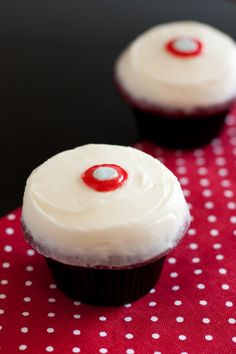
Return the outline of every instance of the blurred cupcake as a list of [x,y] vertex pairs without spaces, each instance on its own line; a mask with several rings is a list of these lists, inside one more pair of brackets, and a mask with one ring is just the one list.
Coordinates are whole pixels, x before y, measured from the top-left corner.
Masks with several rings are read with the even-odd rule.
[[115,84],[124,98],[132,107],[135,113],[141,136],[145,138],[151,138],[159,144],[179,148],[189,148],[202,145],[210,141],[220,130],[223,125],[225,117],[236,97],[236,44],[229,36],[207,25],[196,22],[185,21],[164,24],[152,28],[138,37],[130,45],[119,57],[115,65]]
[[40,253],[44,255],[57,285],[63,292],[73,298],[89,304],[100,305],[119,305],[136,300],[148,292],[158,280],[165,256],[176,246],[185,233],[189,223],[189,212],[178,180],[164,165],[152,157],[134,148],[108,145],[95,145],[91,144],[57,154],[33,171],[29,178],[25,189],[22,213],[22,222],[27,241]]

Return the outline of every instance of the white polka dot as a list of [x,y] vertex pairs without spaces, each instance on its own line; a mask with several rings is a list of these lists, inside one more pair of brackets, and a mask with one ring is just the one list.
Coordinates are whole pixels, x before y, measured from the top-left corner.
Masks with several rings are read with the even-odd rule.
[[75,301],[72,303],[76,306],[77,306],[81,305],[81,302],[77,301]]
[[173,291],[178,291],[180,288],[180,286],[178,285],[174,285],[172,288]]
[[79,353],[80,352],[80,348],[78,347],[74,347],[72,350],[73,353]]
[[176,171],[180,174],[185,174],[187,172],[187,168],[184,166],[181,166],[177,167]]
[[133,338],[133,334],[129,333],[128,333],[124,336],[128,339],[132,339]]
[[19,350],[22,351],[27,349],[27,345],[23,344],[22,343],[19,347]]
[[236,145],[236,137],[232,137],[231,139],[230,137],[230,144],[234,146]]
[[50,298],[49,297],[48,302],[52,303],[56,302],[56,299],[54,298]]
[[104,331],[100,331],[102,332],[99,332],[99,334],[102,338],[103,337],[107,336],[107,333]]
[[213,150],[212,150],[215,155],[220,155],[224,153],[224,149],[223,148],[219,146],[220,147],[214,147]]
[[217,243],[213,244],[212,248],[213,246],[213,249],[217,250],[222,248],[222,245],[220,243]]
[[182,186],[189,184],[189,179],[186,177],[180,177],[179,182],[180,180],[181,185],[184,185]]
[[205,189],[202,191],[202,195],[205,197],[211,197],[212,195],[212,191],[209,189]]
[[221,182],[221,186],[223,187],[227,187],[226,188],[231,186],[231,181],[227,179],[223,179]]
[[73,334],[76,335],[80,335],[81,333],[81,331],[77,329],[75,330],[73,330]]
[[29,265],[29,266],[26,267],[26,270],[30,272],[34,270],[34,267]]
[[3,278],[0,282],[1,285],[7,285],[8,284],[8,280],[4,279]]
[[199,283],[198,285],[197,283],[197,288],[200,289],[205,289],[205,285],[201,283]]
[[186,340],[186,336],[184,335],[179,335],[179,337],[178,338],[182,341]]
[[195,269],[194,272],[195,275],[198,275],[202,273],[202,269]]
[[175,300],[174,303],[177,307],[178,306],[182,305],[182,301],[178,300]]
[[192,228],[191,227],[188,231],[188,235],[189,235],[191,236],[196,235],[196,230]]
[[232,340],[235,344],[236,342],[236,337],[232,337]]
[[234,224],[236,224],[236,216],[231,216],[230,218],[230,222]]
[[183,189],[184,196],[186,197],[190,196],[191,192],[187,189]]
[[230,126],[230,125],[234,125],[235,123],[235,119],[234,115],[229,115],[231,114],[227,115],[226,120],[226,124]]
[[105,348],[100,348],[99,351],[100,353],[104,354],[108,352],[109,351]]
[[175,164],[180,166],[181,165],[185,164],[185,162],[186,162],[184,158],[176,158],[175,163]]
[[3,268],[6,269],[10,268],[10,263],[8,262],[3,262],[2,265]]
[[22,311],[22,316],[26,317],[29,316],[29,312],[25,312],[27,311],[23,312]]
[[222,145],[221,140],[218,138],[216,138],[212,140],[211,143],[212,146],[217,146]]
[[7,297],[6,294],[0,294],[0,299],[5,299]]
[[221,268],[218,270],[220,274],[225,275],[227,272],[228,271],[224,268]]
[[5,311],[2,309],[0,309],[0,315],[4,314]]
[[209,335],[205,335],[205,339],[208,341],[209,341],[213,340],[213,336]]
[[44,349],[48,352],[53,352],[54,351],[54,347],[50,346],[48,346]]
[[153,301],[151,301],[150,303],[149,301],[149,306],[152,307],[156,306],[157,303]]
[[99,319],[101,321],[106,321],[108,319],[104,316],[100,316]]
[[24,302],[30,302],[31,300],[31,298],[29,297],[24,297],[23,301],[24,299]]
[[216,255],[216,259],[219,260],[223,260],[224,258],[225,257],[221,254],[217,254],[219,255]]
[[176,258],[172,257],[168,258],[168,263],[171,264],[175,264],[176,262]]
[[28,332],[28,328],[26,327],[22,327],[21,330],[22,333],[27,333]]
[[179,316],[177,317],[176,318],[176,322],[180,323],[184,322],[184,318],[180,316]]
[[202,157],[200,157],[195,160],[195,164],[199,166],[206,164],[206,159]]
[[229,301],[226,301],[225,304],[227,307],[232,307],[233,306],[233,302]]
[[228,323],[232,324],[236,324],[236,319],[234,318],[229,318],[228,321]]
[[190,249],[193,250],[199,249],[198,248],[198,244],[196,243],[190,243],[189,246]]
[[205,178],[201,178],[199,181],[199,184],[204,187],[206,187],[210,185],[210,183],[209,179]]
[[153,333],[152,336],[153,339],[159,339],[160,337],[161,336],[157,333]]
[[174,278],[178,277],[178,273],[176,272],[171,272],[170,275],[170,277]]
[[127,349],[126,352],[128,354],[134,354],[136,352],[132,349]]
[[228,176],[228,170],[225,168],[219,168],[218,173],[219,176],[224,177]]
[[227,284],[222,284],[222,288],[223,290],[227,290],[231,287]]
[[123,306],[127,308],[128,308],[132,306],[130,303],[128,303]]
[[7,217],[8,220],[15,220],[16,218],[17,217],[13,214],[8,214]]
[[207,209],[213,209],[215,205],[214,204],[212,201],[206,201],[208,202],[204,203],[204,207]]
[[28,249],[26,252],[28,256],[32,256],[35,255],[35,251],[32,249]]
[[55,315],[55,313],[51,312],[49,312],[48,315],[48,317],[54,317]]
[[217,221],[217,217],[214,215],[209,215],[207,218],[208,221],[213,223]]
[[9,227],[5,229],[5,233],[8,235],[13,235],[14,233],[14,229],[10,227]]
[[231,210],[235,210],[236,208],[236,203],[234,202],[228,202],[227,204],[227,208]]
[[204,151],[201,149],[196,149],[193,151],[193,155],[197,157],[199,157],[204,155]]
[[233,230],[233,235],[236,236],[236,230]]
[[210,235],[214,237],[217,237],[219,235],[219,231],[216,229],[211,229],[210,231]]
[[132,317],[128,317],[130,316],[124,318],[125,322],[131,322],[132,321]]
[[48,334],[49,333],[53,333],[54,332],[54,328],[50,327],[48,328],[47,329]]
[[205,306],[207,305],[207,301],[205,300],[200,300],[199,303],[200,305]]
[[4,251],[8,253],[12,252],[13,249],[11,245],[5,245],[4,247]]
[[81,318],[80,314],[75,314],[72,316],[76,319],[77,319]]
[[200,262],[200,258],[198,257],[194,257],[193,259],[192,257],[192,262],[195,263],[199,263]]
[[234,196],[234,193],[230,190],[225,190],[223,193],[226,198],[230,198]]
[[25,284],[25,286],[31,286],[32,285],[32,281],[26,281]]
[[206,175],[208,173],[208,169],[205,167],[200,167],[198,170],[198,174],[202,175]]
[[49,288],[52,289],[56,289],[57,288],[56,284],[53,283],[49,285]]
[[158,317],[156,316],[151,316],[151,318],[150,318],[152,322],[157,322],[158,321]]
[[152,294],[156,292],[157,291],[153,288],[148,292]]
[[203,318],[202,321],[203,323],[208,324],[210,323],[210,319],[208,318]]

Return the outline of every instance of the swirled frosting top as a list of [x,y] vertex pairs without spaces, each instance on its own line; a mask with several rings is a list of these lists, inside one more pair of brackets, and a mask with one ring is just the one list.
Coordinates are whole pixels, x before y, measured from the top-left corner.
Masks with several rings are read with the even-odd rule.
[[180,21],[156,26],[145,32],[132,42],[126,50],[121,54],[116,63],[115,70],[116,78],[124,91],[134,99],[169,109],[182,109],[186,111],[190,111],[196,108],[208,106],[220,105],[236,97],[236,45],[232,38],[220,31],[208,25],[190,21]]
[[[89,144],[57,154],[33,171],[27,181],[24,196],[22,215],[23,222],[29,235],[29,240],[38,251],[61,262],[77,265],[124,266],[145,261],[153,257],[164,255],[175,246],[184,234],[189,223],[189,212],[178,180],[165,166],[156,159],[134,148],[120,146],[97,144]],[[92,178],[104,186],[104,182],[119,181],[115,189],[104,191],[94,189],[94,185],[87,182],[84,177],[88,171]],[[126,178],[120,183],[119,175]]]

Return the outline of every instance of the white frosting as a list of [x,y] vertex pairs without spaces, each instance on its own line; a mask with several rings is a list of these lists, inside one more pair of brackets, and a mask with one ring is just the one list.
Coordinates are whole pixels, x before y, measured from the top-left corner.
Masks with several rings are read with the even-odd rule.
[[[181,109],[185,111],[190,111],[196,108],[222,104],[236,97],[236,46],[234,41],[227,35],[218,30],[207,25],[195,22],[186,21],[163,24],[152,28],[138,37],[120,56],[116,64],[116,78],[126,92],[135,100],[142,101],[170,109]],[[191,38],[202,41],[203,47],[202,52],[199,56],[182,57],[170,54],[165,47],[166,43],[173,39],[180,38]],[[179,42],[180,46],[189,46],[188,42],[183,43]]]
[[[90,144],[60,153],[52,157],[32,172],[27,182],[24,195],[22,219],[32,238],[31,243],[43,254],[65,263],[80,265],[88,265],[119,266],[133,264],[164,254],[173,248],[184,234],[189,223],[189,212],[178,180],[167,168],[156,159],[134,148],[118,146]],[[117,164],[127,171],[128,179],[121,187],[114,191],[108,192],[98,192],[86,185],[80,176],[92,165],[105,164]]]

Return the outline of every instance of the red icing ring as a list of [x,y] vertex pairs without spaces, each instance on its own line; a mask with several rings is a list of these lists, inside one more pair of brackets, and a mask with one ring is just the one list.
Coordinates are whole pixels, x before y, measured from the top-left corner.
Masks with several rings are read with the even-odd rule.
[[99,165],[95,165],[91,167],[84,172],[81,177],[87,186],[97,191],[106,192],[113,191],[121,187],[128,177],[128,173],[121,167],[117,165],[113,164],[101,164]]
[[180,38],[175,38],[166,43],[165,47],[167,51],[173,55],[178,56],[185,57],[197,56],[201,54],[203,46],[202,42],[196,39],[188,37],[178,37]]

